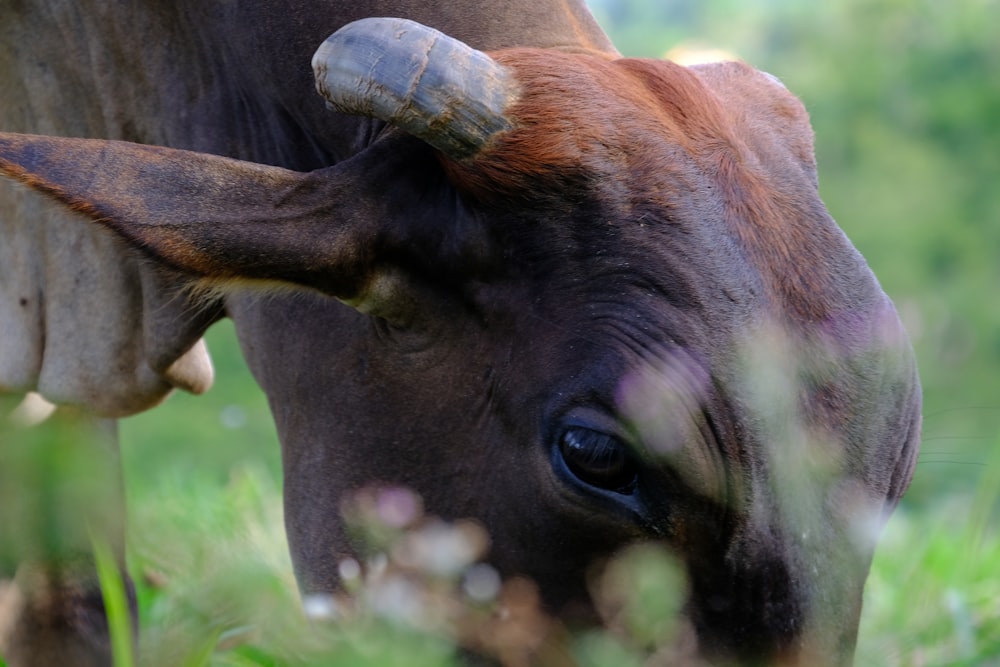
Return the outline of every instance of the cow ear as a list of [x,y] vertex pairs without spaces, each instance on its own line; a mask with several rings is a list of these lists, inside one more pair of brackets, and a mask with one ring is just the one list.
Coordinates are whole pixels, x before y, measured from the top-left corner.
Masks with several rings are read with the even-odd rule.
[[[331,168],[305,173],[199,153],[113,141],[57,138],[0,133],[0,171],[80,212],[124,237],[130,244],[172,267],[220,286],[233,281],[275,281],[313,287],[358,307],[377,278],[374,273],[386,237],[378,225],[389,225],[398,236],[406,237],[406,227],[392,223],[385,199],[375,192],[375,183],[398,181],[384,171],[394,169],[392,155],[362,154]],[[404,246],[409,239],[397,238]]]

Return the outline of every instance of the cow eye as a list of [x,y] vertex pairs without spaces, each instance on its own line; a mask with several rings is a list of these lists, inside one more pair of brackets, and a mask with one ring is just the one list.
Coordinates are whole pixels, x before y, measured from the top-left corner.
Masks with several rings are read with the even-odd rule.
[[628,495],[634,490],[636,479],[636,469],[625,443],[615,436],[582,427],[570,427],[562,432],[559,445],[561,454],[568,468],[578,479],[592,486]]

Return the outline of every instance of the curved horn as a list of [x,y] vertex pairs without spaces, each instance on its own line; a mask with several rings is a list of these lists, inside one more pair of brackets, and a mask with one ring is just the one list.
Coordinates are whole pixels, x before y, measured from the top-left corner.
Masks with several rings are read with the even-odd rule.
[[409,20],[392,18],[367,18],[348,24],[334,33],[319,47],[312,61],[318,90],[337,111],[377,118],[394,124],[453,158],[462,159],[476,155],[494,136],[512,128],[505,111],[517,97],[517,84],[512,73],[482,52],[427,26]]

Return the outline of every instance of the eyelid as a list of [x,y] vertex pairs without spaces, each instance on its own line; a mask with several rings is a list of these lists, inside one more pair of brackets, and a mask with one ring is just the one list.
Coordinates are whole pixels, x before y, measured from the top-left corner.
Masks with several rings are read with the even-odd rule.
[[635,432],[625,424],[624,424],[610,411],[592,407],[574,407],[566,412],[552,435],[557,437],[568,428],[582,428],[602,433],[618,439],[625,444],[630,454],[638,461],[642,459],[642,449],[639,445],[639,441]]
[[592,408],[577,408],[569,410],[562,420],[560,430],[575,427],[603,433],[620,439],[627,443],[632,439],[615,417],[605,411]]

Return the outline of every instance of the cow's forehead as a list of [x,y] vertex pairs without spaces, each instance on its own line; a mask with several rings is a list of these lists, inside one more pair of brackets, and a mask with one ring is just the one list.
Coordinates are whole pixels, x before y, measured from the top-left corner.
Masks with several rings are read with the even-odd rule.
[[454,181],[462,188],[486,200],[529,192],[538,197],[539,190],[551,189],[571,200],[575,193],[564,191],[582,180],[633,188],[663,183],[660,174],[678,160],[730,142],[729,132],[715,96],[692,71],[667,61],[610,60],[605,57],[516,48],[493,56],[516,73],[521,89],[509,112],[514,129],[496,138],[476,159],[450,165]]
[[[727,265],[760,278],[775,307],[799,322],[824,319],[850,289],[844,276],[860,269],[861,261],[832,220],[819,198],[808,118],[800,101],[768,77],[738,62],[695,70],[664,61],[619,59],[522,50],[497,53],[495,58],[516,70],[522,85],[521,96],[510,111],[515,125],[472,161],[444,162],[452,182],[478,200],[518,210],[538,211],[553,224],[567,224],[591,234],[602,224],[656,220],[681,226],[688,235],[710,226],[706,244],[690,239],[692,254],[705,258],[732,251],[741,255]],[[632,225],[625,233],[641,242],[641,227]]]
[[680,353],[709,364],[711,355],[732,343],[733,334],[751,320],[760,292],[754,288],[752,279],[743,281],[715,276],[704,278],[701,272],[706,261],[687,261],[652,242],[649,247],[623,248],[635,240],[625,236],[601,251],[582,249],[560,253],[544,273],[514,273],[507,279],[483,286],[476,293],[477,308],[488,320],[484,333],[503,331],[488,353],[515,363],[505,364],[514,381],[566,398],[571,403],[591,398],[608,408],[616,409],[619,384],[634,374],[662,366]]
[[[600,237],[606,231],[632,237],[641,245],[645,233],[663,222],[685,225],[690,234],[700,225],[715,225],[710,238],[742,236],[745,243],[767,244],[767,235],[783,233],[794,217],[810,216],[822,209],[813,179],[811,149],[807,117],[794,96],[745,64],[732,63],[704,73],[665,61],[620,59],[521,49],[495,53],[496,58],[516,71],[523,90],[510,112],[515,128],[498,138],[474,160],[443,161],[451,181],[475,200],[536,218],[537,224],[570,225],[587,238],[587,247],[606,249],[613,240]],[[785,244],[809,240],[786,234]],[[556,237],[570,232],[551,230]],[[775,265],[775,271],[795,268]]]

